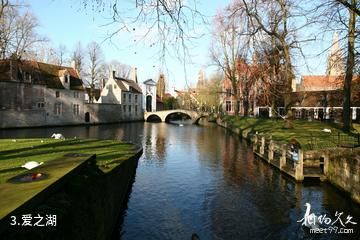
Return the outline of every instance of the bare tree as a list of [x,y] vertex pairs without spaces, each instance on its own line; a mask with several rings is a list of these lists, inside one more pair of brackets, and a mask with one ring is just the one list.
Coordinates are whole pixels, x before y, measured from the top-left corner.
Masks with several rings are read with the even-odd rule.
[[247,75],[246,73],[239,75],[243,67],[247,57],[251,39],[246,32],[246,19],[242,13],[234,14],[229,13],[232,6],[231,4],[229,7],[222,12],[219,12],[215,18],[214,23],[215,26],[213,36],[213,45],[211,49],[211,56],[214,63],[221,69],[224,74],[224,77],[231,82],[231,94],[236,103],[235,106],[235,114],[238,114],[243,108],[241,107],[243,99],[243,86]]
[[356,14],[355,10],[357,9],[357,0],[352,0],[349,2],[345,1],[341,1],[348,9],[349,13],[348,34],[347,53],[346,72],[345,71],[344,89],[343,114],[343,131],[349,132],[351,129],[351,87],[355,62],[355,41],[356,19]]
[[87,45],[88,62],[88,77],[86,80],[88,84],[90,87],[90,102],[93,102],[95,89],[98,85],[100,81],[101,69],[101,64],[103,60],[103,54],[101,48],[99,44],[95,42],[92,42]]
[[105,78],[107,78],[112,71],[116,71],[116,75],[119,77],[126,79],[129,79],[132,70],[131,66],[122,63],[116,60],[112,60],[111,62],[103,64],[102,69],[103,67],[104,77]]
[[128,5],[124,5],[123,1],[115,0],[84,0],[82,3],[85,9],[90,8],[97,13],[105,11],[111,17],[107,25],[116,25],[116,30],[109,33],[108,40],[123,31],[140,33],[141,38],[133,41],[137,42],[141,41],[146,43],[150,42],[150,47],[157,45],[159,48],[158,56],[162,59],[171,52],[175,52],[178,57],[184,58],[190,56],[188,46],[192,39],[200,37],[202,35],[197,27],[201,23],[206,22],[204,15],[200,13],[197,8],[197,0],[138,0],[134,1]]
[[15,5],[11,5],[8,1],[2,1],[1,4],[0,29],[0,48],[1,58],[5,58],[11,55],[15,54],[19,59],[23,57],[30,57],[32,49],[36,43],[46,41],[46,39],[38,36],[34,30],[38,27],[38,23],[36,18],[31,12],[27,11],[21,14],[18,10],[19,6]]
[[66,61],[67,48],[66,47],[64,44],[60,44],[56,50],[57,64],[59,65],[63,65]]
[[201,105],[207,110],[218,110],[218,105],[219,105],[222,87],[223,74],[219,73],[214,73],[216,74],[211,75],[208,81],[205,82],[204,85],[198,87],[196,91],[197,91],[197,98]]
[[344,72],[344,76],[338,76],[343,77],[344,81],[343,90],[344,94],[343,105],[343,113],[342,117],[343,123],[343,130],[348,132],[352,129],[351,116],[351,98],[353,74],[356,73],[360,74],[360,32],[357,27],[360,23],[359,13],[360,5],[360,1],[356,0],[334,0],[330,1],[321,1],[320,4],[316,5],[313,11],[315,14],[314,18],[317,18],[321,24],[322,31],[336,31],[340,33],[340,35],[345,36],[342,39],[344,43],[342,51],[344,55],[339,56],[340,61],[346,62]]
[[75,65],[75,69],[76,69],[80,76],[81,77],[83,77],[84,73],[84,54],[85,56],[84,50],[81,44],[81,42],[78,42],[75,47],[72,53],[71,60],[72,61],[74,61]]
[[2,19],[5,9],[6,8],[10,5],[8,0],[1,0],[0,9],[0,19]]

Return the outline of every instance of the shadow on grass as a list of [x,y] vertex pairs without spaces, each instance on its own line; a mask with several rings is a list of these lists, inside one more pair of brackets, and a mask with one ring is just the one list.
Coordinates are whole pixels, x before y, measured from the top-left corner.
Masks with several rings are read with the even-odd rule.
[[[55,142],[53,143],[24,148],[14,150],[4,151],[0,152],[2,156],[0,161],[2,160],[6,160],[14,158],[24,158],[34,156],[39,156],[49,154],[53,154],[62,152],[89,153],[88,150],[95,150],[90,153],[92,154],[96,153],[96,150],[101,149],[109,149],[115,147],[130,146],[130,144],[122,143],[110,143],[104,142],[100,140],[82,140],[80,143],[80,140],[72,140],[69,142]],[[103,143],[101,145],[91,146],[84,146],[80,147],[79,145],[88,145],[97,142]],[[122,148],[118,150],[123,150]]]

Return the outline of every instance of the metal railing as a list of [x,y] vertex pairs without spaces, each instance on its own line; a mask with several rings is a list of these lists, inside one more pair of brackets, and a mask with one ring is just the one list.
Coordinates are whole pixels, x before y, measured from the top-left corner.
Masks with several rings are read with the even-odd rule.
[[308,142],[306,148],[311,150],[316,149],[321,149],[335,147],[342,147],[353,148],[360,147],[360,135],[359,133],[355,134],[346,134],[338,132],[339,133],[331,133],[333,134],[325,133],[321,133],[314,135],[315,134],[310,134]]

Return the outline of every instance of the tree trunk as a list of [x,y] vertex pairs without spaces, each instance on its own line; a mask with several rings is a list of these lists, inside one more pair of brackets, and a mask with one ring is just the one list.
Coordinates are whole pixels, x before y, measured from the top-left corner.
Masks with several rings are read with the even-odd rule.
[[[349,12],[350,18],[349,17],[348,36],[348,51],[346,69],[346,73],[344,83],[344,90],[343,113],[343,130],[348,133],[351,129],[351,86],[353,75],[353,71],[355,58],[354,54],[355,42],[355,31],[356,15],[354,11],[349,8]],[[356,0],[352,0],[352,6],[356,6]]]

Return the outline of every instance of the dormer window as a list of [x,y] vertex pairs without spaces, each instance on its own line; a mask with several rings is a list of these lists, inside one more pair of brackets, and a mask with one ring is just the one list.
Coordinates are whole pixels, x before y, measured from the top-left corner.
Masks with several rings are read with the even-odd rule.
[[25,72],[24,75],[24,81],[27,82],[31,82],[31,74],[29,72]]
[[65,84],[68,84],[69,80],[69,75],[65,75]]

